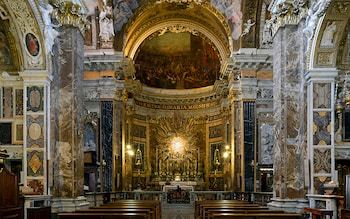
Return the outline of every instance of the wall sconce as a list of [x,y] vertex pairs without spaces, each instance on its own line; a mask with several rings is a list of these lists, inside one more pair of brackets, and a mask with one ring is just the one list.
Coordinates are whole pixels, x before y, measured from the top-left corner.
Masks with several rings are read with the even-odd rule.
[[126,149],[126,153],[131,156],[135,155],[134,154],[134,152],[129,144],[128,146],[127,144]]
[[230,150],[229,152],[230,147],[231,146],[227,145],[225,147],[225,152],[223,153],[223,157],[226,158],[228,158],[230,154]]

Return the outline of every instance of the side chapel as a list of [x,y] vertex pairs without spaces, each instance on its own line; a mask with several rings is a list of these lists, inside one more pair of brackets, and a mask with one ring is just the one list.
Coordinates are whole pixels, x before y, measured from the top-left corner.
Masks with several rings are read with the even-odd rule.
[[[346,200],[349,187],[350,159],[350,0],[342,0],[90,0],[1,0],[0,5],[0,148],[8,154],[4,166],[17,176],[26,208],[38,200],[51,205],[53,213],[78,209],[90,204],[86,194],[130,191],[162,191],[175,185],[191,191],[220,191],[258,193],[267,193],[271,195],[268,206],[296,212],[307,206],[331,209],[336,213],[336,197],[341,196]],[[335,185],[334,197],[325,191],[330,184]]]

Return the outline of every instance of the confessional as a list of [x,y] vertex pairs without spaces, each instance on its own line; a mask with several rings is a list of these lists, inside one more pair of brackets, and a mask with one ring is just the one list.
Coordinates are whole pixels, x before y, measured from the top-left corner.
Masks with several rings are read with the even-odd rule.
[[7,156],[6,151],[0,151],[0,207],[0,218],[7,219],[5,218],[18,219],[23,219],[23,210],[19,194],[18,178],[17,175],[10,172],[6,169],[4,163]]

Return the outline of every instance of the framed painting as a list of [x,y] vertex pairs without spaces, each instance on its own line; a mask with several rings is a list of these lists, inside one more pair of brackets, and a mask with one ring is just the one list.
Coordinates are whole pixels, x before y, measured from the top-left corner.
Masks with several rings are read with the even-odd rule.
[[23,125],[22,123],[18,123],[14,122],[12,125],[12,144],[23,144]]

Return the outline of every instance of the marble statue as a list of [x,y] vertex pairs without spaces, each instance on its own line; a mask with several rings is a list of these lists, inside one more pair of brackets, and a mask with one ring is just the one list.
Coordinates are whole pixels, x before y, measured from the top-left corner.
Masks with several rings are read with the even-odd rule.
[[115,35],[114,33],[113,26],[113,21],[111,17],[112,13],[112,7],[107,5],[106,1],[103,1],[103,9],[100,13],[99,17],[100,31],[99,35],[101,38],[101,40],[105,42],[110,41],[111,37]]
[[255,25],[255,22],[252,22],[251,19],[248,19],[246,23],[244,23],[245,28],[242,33],[241,36],[243,36],[248,34],[251,28],[251,27]]
[[313,35],[313,34],[316,24],[317,21],[320,16],[325,10],[328,6],[330,2],[330,0],[321,0],[312,3],[308,10],[308,15],[306,19],[306,26],[303,31],[303,32],[307,38],[311,38]]
[[51,23],[51,19],[50,14],[52,13],[53,9],[53,7],[49,4],[47,4],[46,8],[40,6],[40,9],[42,13],[42,17],[44,22],[45,27],[44,28],[44,34],[45,42],[46,54],[51,54],[52,56],[52,47],[54,43],[55,38],[60,34],[57,33],[59,32],[54,29],[54,25]]

